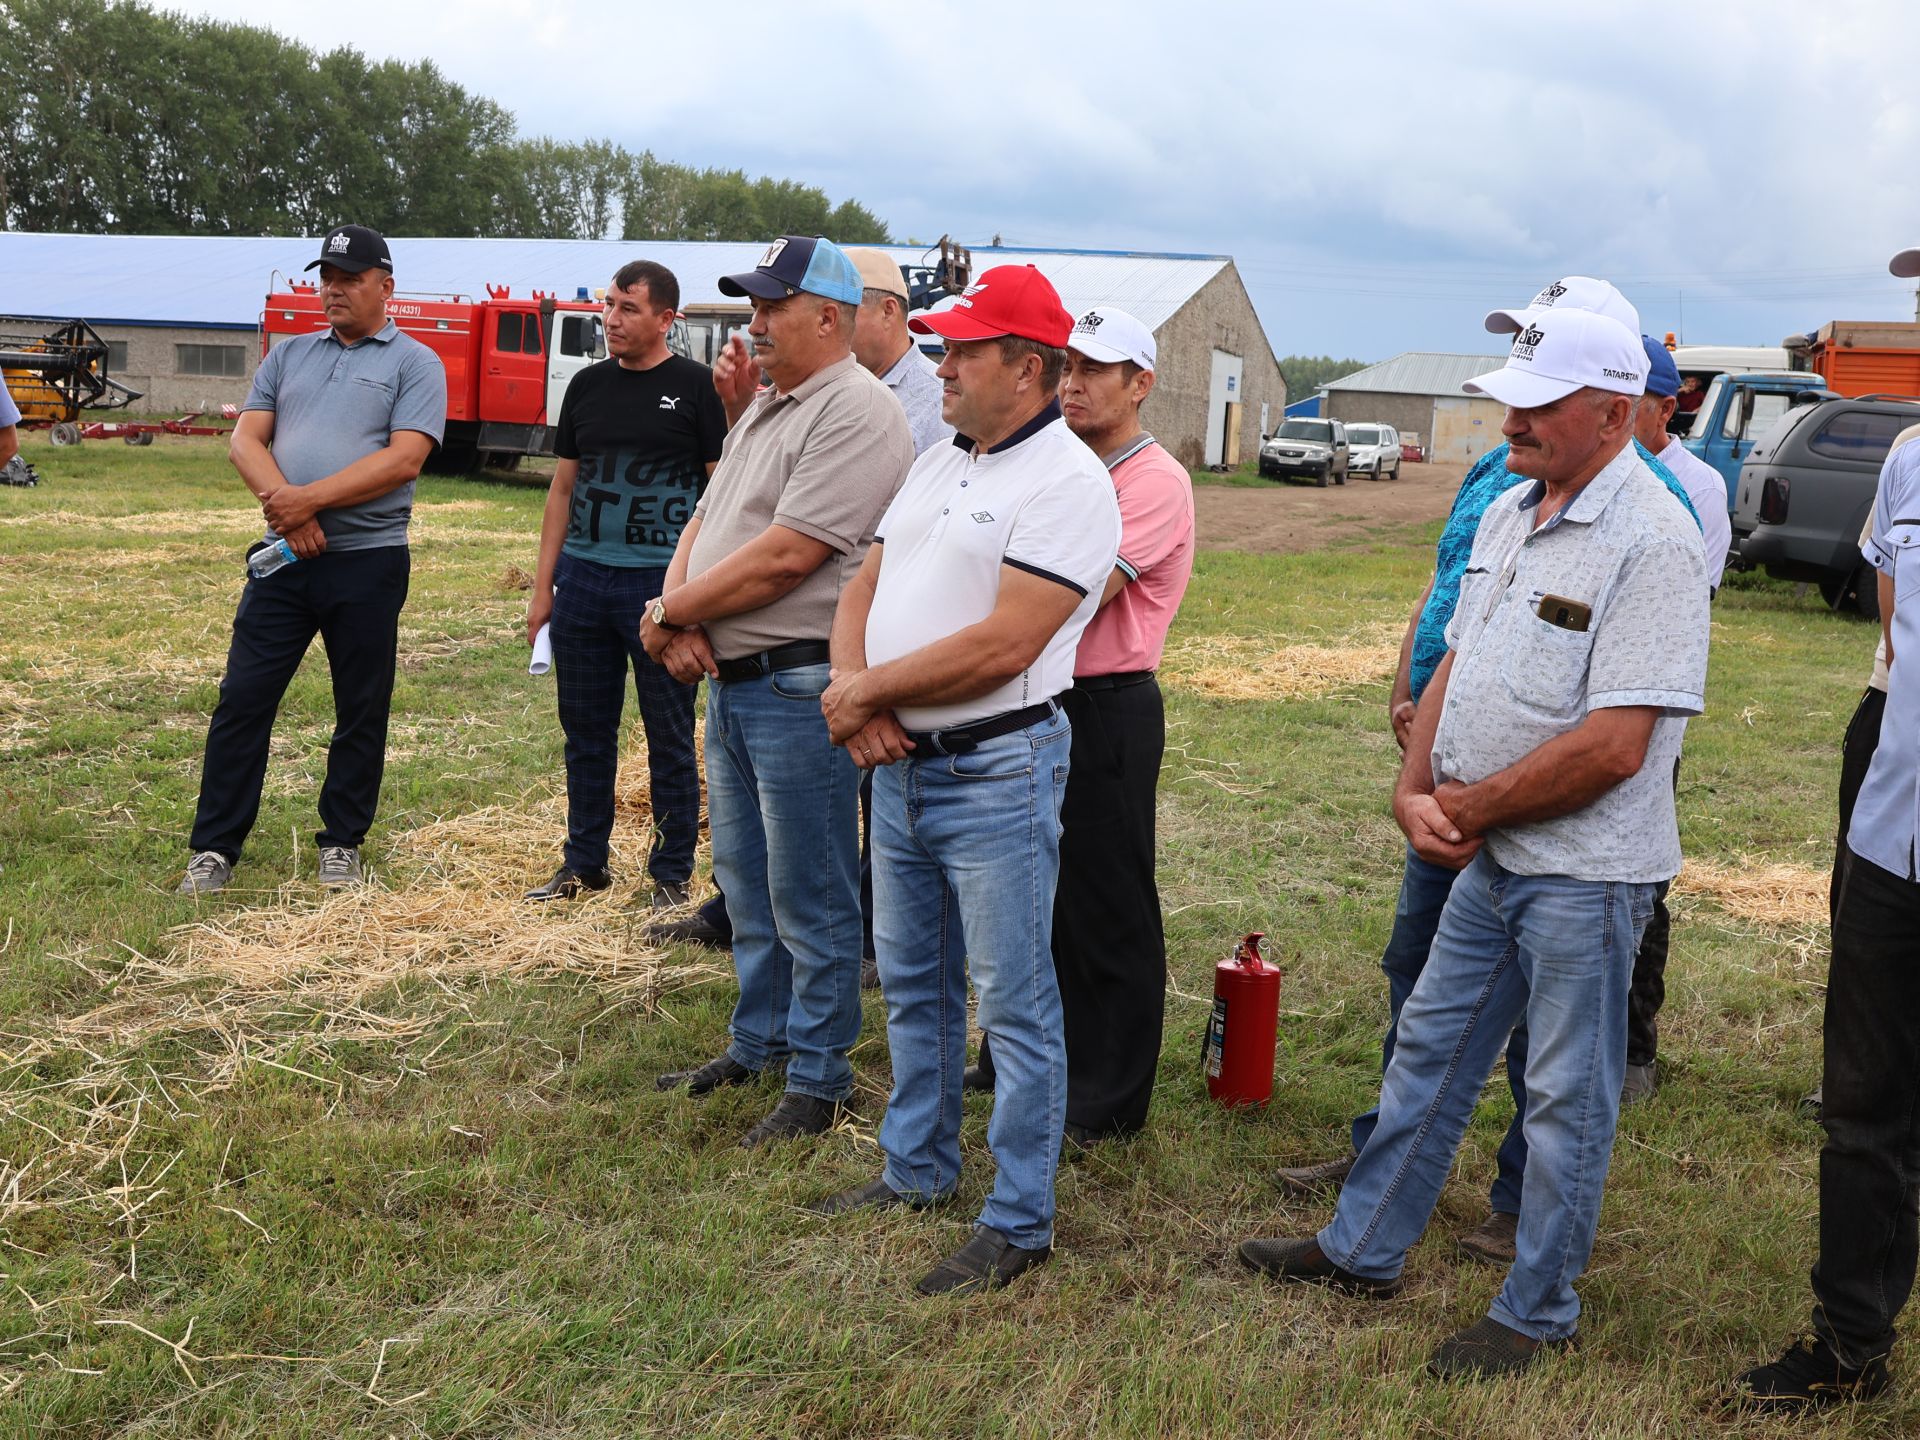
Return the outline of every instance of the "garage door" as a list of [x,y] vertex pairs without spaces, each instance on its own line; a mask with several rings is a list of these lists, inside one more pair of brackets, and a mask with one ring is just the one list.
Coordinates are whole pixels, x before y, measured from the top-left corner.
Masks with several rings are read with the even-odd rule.
[[1432,439],[1428,457],[1434,462],[1469,464],[1503,442],[1500,426],[1505,410],[1497,402],[1463,397],[1436,397],[1433,404]]

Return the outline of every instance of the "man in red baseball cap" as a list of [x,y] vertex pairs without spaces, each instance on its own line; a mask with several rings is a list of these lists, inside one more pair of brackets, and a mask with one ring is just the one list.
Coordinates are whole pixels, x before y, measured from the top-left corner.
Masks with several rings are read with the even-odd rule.
[[1066,1097],[1066,1041],[1050,943],[1061,807],[1069,761],[1070,724],[1054,698],[1072,685],[1076,646],[1114,566],[1121,529],[1113,485],[1098,457],[1065,425],[1056,397],[1072,320],[1050,283],[1031,265],[990,269],[946,310],[910,321],[915,330],[944,337],[942,416],[958,433],[920,456],[882,519],[863,566],[842,594],[831,637],[835,680],[821,699],[832,738],[873,774],[874,942],[887,1009],[894,1084],[880,1138],[885,1161],[880,1177],[819,1201],[818,1212],[934,1204],[958,1185],[968,972],[979,994],[978,1021],[991,1038],[999,1075],[989,1136],[998,1176],[969,1241],[918,1281],[922,1294],[997,1288],[1050,1256]]

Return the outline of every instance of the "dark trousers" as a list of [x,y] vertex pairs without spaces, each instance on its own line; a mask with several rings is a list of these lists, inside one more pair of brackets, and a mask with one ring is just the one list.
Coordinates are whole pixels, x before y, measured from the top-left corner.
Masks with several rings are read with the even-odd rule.
[[1876,751],[1887,697],[1885,691],[1869,686],[1865,691],[1848,726],[1843,740],[1842,763],[1838,797],[1839,822],[1830,892],[1830,921],[1837,923],[1838,904],[1848,856],[1847,838],[1855,802]]
[[[1145,1125],[1161,1048],[1166,978],[1166,950],[1155,873],[1155,806],[1165,736],[1164,703],[1157,681],[1149,680],[1115,689],[1071,689],[1059,698],[1072,726],[1070,770],[1063,803],[1059,877],[1053,917],[1053,958],[1060,988],[1068,1058],[1067,1122],[1098,1133],[1131,1133]],[[991,1052],[983,1038],[979,1064],[992,1074]]]
[[207,735],[200,795],[190,842],[194,851],[214,851],[235,862],[257,817],[274,719],[280,702],[316,633],[323,639],[331,674],[336,719],[318,806],[322,827],[315,838],[318,846],[360,846],[374,818],[383,770],[396,658],[398,618],[408,592],[411,559],[406,545],[323,553],[246,584],[234,620],[227,666]]
[[568,786],[568,833],[563,860],[576,871],[605,869],[614,819],[621,717],[630,665],[646,740],[654,832],[647,862],[655,881],[684,885],[691,877],[698,831],[700,792],[694,741],[695,687],[677,681],[644,651],[638,633],[645,605],[664,590],[665,568],[615,567],[564,555],[556,568],[551,632]]
[[[871,856],[871,811],[873,772],[865,769],[861,774],[859,789],[861,820],[860,879],[859,887],[863,934],[863,959],[875,959],[873,932],[874,907]],[[700,917],[718,933],[731,942],[733,929],[724,893],[718,891],[699,908]]]
[[[1656,1060],[1658,1039],[1657,1016],[1664,1003],[1664,973],[1668,957],[1671,923],[1667,899],[1671,881],[1661,881],[1654,886],[1654,907],[1637,949],[1628,997],[1627,1045],[1626,1058],[1628,1065],[1650,1065]],[[1675,756],[1672,781],[1676,794],[1681,761]]]
[[1894,1324],[1912,1289],[1920,1240],[1920,965],[1916,965],[1916,934],[1920,934],[1920,882],[1902,878],[1854,854],[1846,864],[1837,905],[1824,1020],[1823,1123],[1827,1136],[1820,1158],[1820,1254],[1812,1272],[1814,1329],[1850,1367],[1889,1352]]

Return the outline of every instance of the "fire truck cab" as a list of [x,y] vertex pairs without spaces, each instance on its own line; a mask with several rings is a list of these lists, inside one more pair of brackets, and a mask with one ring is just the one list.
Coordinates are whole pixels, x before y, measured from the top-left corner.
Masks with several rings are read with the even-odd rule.
[[[482,461],[551,454],[554,428],[567,387],[575,374],[606,355],[600,303],[583,290],[565,302],[537,290],[527,298],[514,298],[507,287],[488,287],[488,298],[477,302],[465,296],[395,295],[387,310],[399,330],[425,343],[441,357],[447,380],[446,434],[433,468],[461,472]],[[267,298],[262,320],[262,355],[278,340],[327,328],[316,287],[297,282]]]

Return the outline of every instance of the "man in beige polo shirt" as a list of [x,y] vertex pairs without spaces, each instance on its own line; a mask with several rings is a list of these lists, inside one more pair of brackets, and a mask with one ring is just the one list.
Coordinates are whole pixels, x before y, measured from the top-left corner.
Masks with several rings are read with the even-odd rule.
[[[860,1029],[861,916],[858,895],[858,772],[848,752],[832,743],[819,701],[829,682],[829,635],[842,584],[859,569],[882,513],[915,458],[906,414],[884,385],[856,362],[849,348],[863,284],[851,261],[824,237],[776,239],[753,271],[721,279],[723,293],[752,299],[752,355],[736,336],[714,366],[714,381],[732,422],[721,460],[667,570],[666,589],[642,621],[642,643],[680,680],[710,679],[705,742],[714,874],[731,911],[739,995],[726,1052],[697,1067],[661,1076],[658,1085],[704,1095],[786,1060],[785,1095],[740,1142],[747,1147],[826,1130],[853,1083],[847,1055]],[[772,386],[755,391],[762,370]]]

